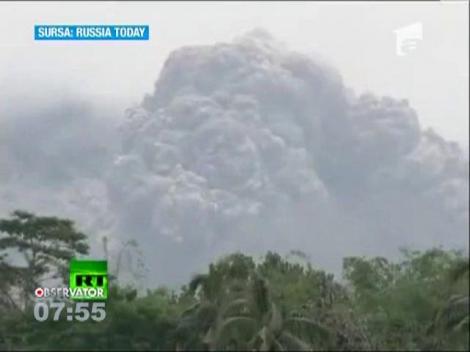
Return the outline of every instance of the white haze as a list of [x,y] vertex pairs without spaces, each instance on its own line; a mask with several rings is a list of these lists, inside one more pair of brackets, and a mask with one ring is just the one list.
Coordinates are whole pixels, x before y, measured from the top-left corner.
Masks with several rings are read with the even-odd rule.
[[99,236],[106,234],[115,239],[136,239],[143,249],[146,263],[150,270],[149,284],[179,284],[219,255],[239,250],[254,254],[275,250],[283,253],[299,249],[309,255],[313,263],[331,270],[339,271],[342,257],[352,255],[396,255],[400,246],[423,249],[435,246],[468,249],[468,213],[469,161],[456,143],[447,141],[435,132],[421,127],[416,113],[407,101],[354,92],[334,69],[303,54],[291,51],[262,30],[255,30],[229,43],[183,47],[170,54],[160,74],[153,93],[128,110],[116,129],[113,107],[76,101],[70,96],[38,108],[18,102],[17,107],[1,111],[4,116],[0,154],[0,210],[3,215],[16,208],[71,217],[91,234],[94,253],[100,253]]

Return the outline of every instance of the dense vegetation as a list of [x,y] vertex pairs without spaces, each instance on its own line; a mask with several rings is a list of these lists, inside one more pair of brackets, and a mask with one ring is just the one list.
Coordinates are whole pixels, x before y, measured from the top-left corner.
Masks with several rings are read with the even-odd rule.
[[[197,276],[176,292],[162,287],[138,295],[135,288],[119,285],[116,276],[111,280],[110,297],[107,303],[107,319],[102,322],[35,322],[32,312],[32,288],[48,277],[65,280],[64,270],[70,257],[88,253],[86,237],[75,229],[71,221],[50,217],[38,217],[29,213],[17,211],[8,219],[0,220],[0,350],[280,350],[469,350],[469,258],[458,252],[433,249],[424,252],[404,251],[402,261],[392,262],[384,258],[344,258],[343,277],[339,280],[321,270],[314,269],[300,252],[292,253],[287,259],[275,253],[268,253],[262,258],[253,258],[237,252],[209,265],[208,272]],[[26,257],[23,265],[13,265],[12,252]]]

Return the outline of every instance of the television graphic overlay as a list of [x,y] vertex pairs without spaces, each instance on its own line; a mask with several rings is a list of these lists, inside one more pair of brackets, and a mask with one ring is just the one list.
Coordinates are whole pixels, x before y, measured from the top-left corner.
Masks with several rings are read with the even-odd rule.
[[84,260],[79,260],[73,259],[70,264],[70,291],[73,292],[72,299],[77,301],[86,300],[94,301],[97,300],[106,300],[108,293],[107,263],[106,261]]
[[34,292],[37,299],[35,303],[33,312],[35,320],[42,322],[49,320],[58,321],[65,317],[66,321],[76,321],[83,322],[90,319],[97,322],[103,321],[106,317],[105,302],[108,297],[108,288],[107,261],[97,260],[84,260],[72,259],[70,263],[69,283],[69,287],[36,288]]

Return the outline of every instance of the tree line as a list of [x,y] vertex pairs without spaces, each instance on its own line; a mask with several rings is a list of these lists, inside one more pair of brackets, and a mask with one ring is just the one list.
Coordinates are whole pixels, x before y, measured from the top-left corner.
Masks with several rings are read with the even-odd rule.
[[139,293],[135,287],[120,284],[117,275],[111,275],[109,299],[106,303],[107,317],[103,322],[34,321],[32,312],[34,301],[33,290],[46,280],[57,280],[66,284],[69,259],[89,252],[86,235],[77,230],[73,221],[52,217],[45,217],[22,211],[14,211],[9,218],[0,219],[0,350],[198,350],[213,351],[226,350],[257,351],[324,350],[469,350],[469,259],[465,253],[434,248],[424,251],[404,250],[400,261],[391,261],[382,257],[349,257],[343,259],[343,274],[341,278],[313,267],[302,252],[294,252],[286,258],[272,251],[260,258],[234,253],[210,264],[206,272],[196,275],[178,290],[161,287]]

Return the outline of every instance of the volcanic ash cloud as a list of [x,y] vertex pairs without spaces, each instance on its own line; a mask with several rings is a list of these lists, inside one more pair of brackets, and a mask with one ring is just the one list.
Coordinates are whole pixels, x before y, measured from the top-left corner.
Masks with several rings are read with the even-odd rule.
[[151,266],[155,265],[159,281],[178,280],[201,267],[216,256],[229,251],[240,250],[258,253],[271,249],[283,251],[299,248],[309,254],[314,262],[328,266],[338,266],[341,256],[357,254],[392,254],[401,246],[427,247],[440,244],[468,248],[468,163],[457,146],[446,141],[432,131],[422,131],[415,112],[406,101],[366,94],[358,95],[343,85],[341,78],[334,70],[303,55],[289,51],[264,32],[257,30],[230,43],[182,48],[169,55],[151,96],[145,97],[141,105],[128,111],[126,120],[121,126],[121,152],[116,157],[107,179],[110,209],[118,220],[117,231],[123,235],[139,239],[146,249]]

